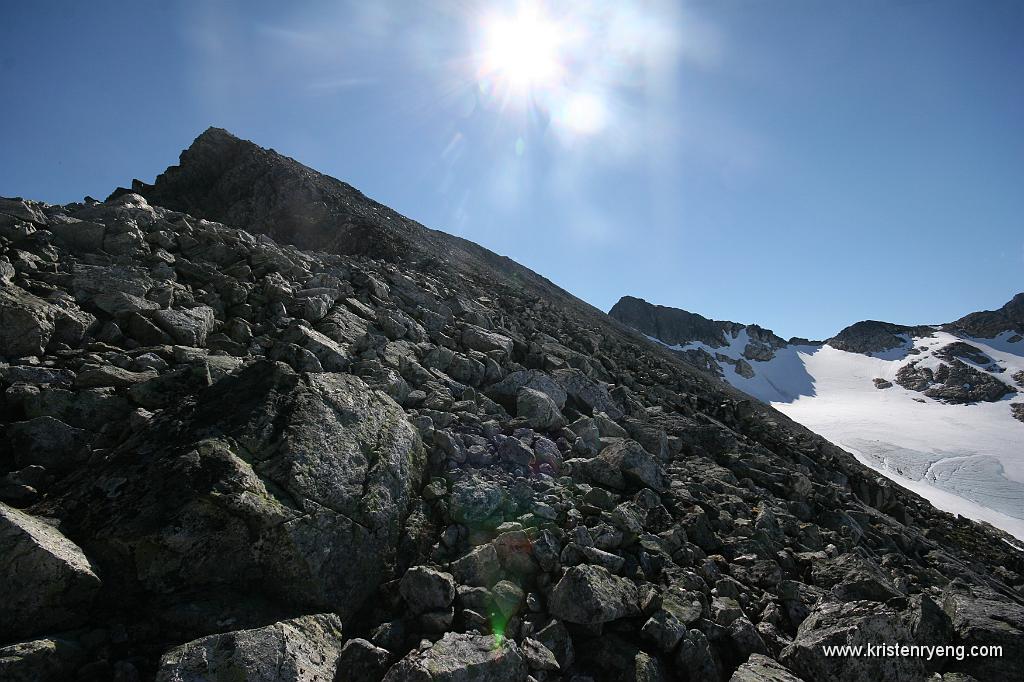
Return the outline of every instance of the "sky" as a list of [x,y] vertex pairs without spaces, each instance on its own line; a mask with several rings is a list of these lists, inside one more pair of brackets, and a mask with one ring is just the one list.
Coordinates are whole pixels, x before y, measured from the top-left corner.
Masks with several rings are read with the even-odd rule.
[[85,3],[40,1],[6,7],[0,33],[0,194],[61,203],[105,195],[136,177],[151,182],[207,126],[219,126],[350,183],[369,196],[432,228],[463,236],[528,266],[604,311],[624,294],[722,319],[761,324],[786,337],[827,338],[854,321],[871,318],[910,324],[947,322],[973,310],[997,308],[1024,288],[1024,5],[1016,0],[824,0],[582,1],[302,2],[147,0]]

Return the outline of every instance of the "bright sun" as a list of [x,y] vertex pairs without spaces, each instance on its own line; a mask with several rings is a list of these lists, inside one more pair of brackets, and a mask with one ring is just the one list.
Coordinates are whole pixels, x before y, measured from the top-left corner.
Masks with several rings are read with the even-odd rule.
[[522,6],[517,13],[511,16],[493,16],[485,24],[483,70],[485,75],[499,79],[509,88],[519,93],[556,86],[563,75],[562,53],[562,38],[557,24],[536,6]]

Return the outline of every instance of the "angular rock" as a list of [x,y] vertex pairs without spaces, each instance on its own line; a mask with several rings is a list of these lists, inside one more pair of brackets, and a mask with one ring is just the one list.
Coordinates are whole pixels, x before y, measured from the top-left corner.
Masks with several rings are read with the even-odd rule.
[[42,354],[54,332],[53,314],[49,305],[41,299],[15,286],[0,286],[0,357],[20,357]]
[[449,512],[453,520],[473,528],[485,526],[495,527],[499,521],[497,516],[505,499],[504,491],[497,485],[475,478],[456,481],[452,486],[452,490],[449,503]]
[[607,387],[589,377],[579,369],[573,368],[555,370],[552,375],[556,382],[565,390],[568,400],[592,414],[603,413],[612,419],[620,419],[623,415],[623,411],[610,394]]
[[92,439],[91,434],[82,429],[78,429],[50,416],[41,416],[26,421],[13,423],[8,426],[5,434],[13,451],[15,464],[20,467],[39,464],[55,475],[61,476],[68,473],[88,458],[89,453],[87,447]]
[[516,643],[510,639],[497,640],[491,635],[462,634],[449,632],[440,640],[424,650],[414,650],[393,666],[384,678],[384,682],[522,682],[527,677],[527,666]]
[[855,554],[847,553],[822,562],[815,562],[812,568],[812,577],[817,585],[830,590],[835,597],[841,601],[871,600],[882,602],[902,595],[878,567],[871,564]]
[[467,325],[462,334],[462,343],[466,348],[486,353],[492,351],[501,351],[510,355],[513,349],[513,343],[511,339],[506,336],[493,332],[488,331],[476,326],[471,325]]
[[500,579],[501,565],[497,552],[493,544],[488,543],[475,548],[465,556],[451,563],[451,571],[457,578],[460,584],[482,587],[491,587]]
[[635,584],[630,580],[613,575],[600,566],[579,565],[569,568],[555,586],[550,597],[549,610],[553,616],[567,622],[593,625],[639,614],[639,593]]
[[213,309],[207,306],[200,306],[190,309],[179,309],[159,310],[154,313],[153,319],[158,326],[172,337],[176,342],[186,346],[201,347],[205,345],[207,336],[213,327],[215,319]]
[[452,575],[426,566],[417,566],[409,569],[401,579],[399,589],[402,596],[412,613],[417,614],[445,609],[451,605],[455,597],[455,582]]
[[584,475],[594,482],[618,490],[623,490],[630,486],[645,486],[657,491],[665,489],[664,473],[659,462],[638,443],[631,440],[622,440],[603,449],[598,456],[585,462],[581,467]]
[[375,682],[381,680],[387,672],[390,654],[386,649],[376,646],[370,641],[359,638],[347,640],[341,651],[337,666],[338,672],[335,679],[365,680]]
[[546,646],[542,643],[532,638],[524,638],[521,649],[524,658],[530,670],[539,671],[556,671],[560,669],[559,664],[553,652]]
[[911,642],[911,633],[895,610],[874,602],[856,601],[843,603],[825,600],[818,603],[807,618],[802,622],[793,641],[779,656],[779,661],[787,668],[805,679],[826,682],[851,682],[874,679],[879,682],[899,682],[910,679],[924,679],[927,674],[920,659],[911,657],[887,656],[825,656],[824,646],[899,644]]
[[565,390],[548,374],[539,370],[519,370],[511,373],[500,381],[488,388],[487,393],[500,402],[508,402],[509,399],[514,400],[522,388],[529,388],[545,394],[554,401],[558,408],[562,409],[565,404],[567,397]]
[[728,682],[803,682],[800,678],[794,675],[779,663],[765,655],[755,653],[750,656],[748,660],[735,671]]
[[204,364],[180,367],[172,371],[132,385],[127,389],[127,394],[136,404],[148,409],[161,409],[177,404],[181,399],[198,393],[213,383],[208,366]]
[[71,641],[53,637],[49,637],[7,645],[0,647],[0,678],[6,682],[62,682],[75,678],[75,671],[85,662],[86,654],[80,646]]
[[0,601],[3,605],[3,616],[0,620],[0,641],[11,641],[46,632],[51,629],[67,630],[85,622],[92,602],[100,586],[100,581],[92,564],[80,548],[51,526],[36,518],[0,502],[0,576]]
[[75,379],[75,386],[81,388],[93,388],[108,387],[123,388],[156,378],[158,375],[156,371],[150,371],[135,372],[110,365],[85,365],[78,372]]
[[344,371],[350,362],[349,354],[337,343],[322,333],[303,325],[295,325],[282,338],[306,349],[315,355],[325,371],[336,372]]
[[958,581],[954,581],[944,590],[942,608],[949,617],[957,642],[968,648],[975,646],[1002,646],[1002,656],[975,656],[959,661],[954,658],[948,660],[949,669],[971,674],[979,679],[1012,679],[1024,669],[1024,606],[983,587],[966,585]]
[[116,423],[125,418],[132,409],[132,404],[109,389],[88,389],[74,392],[58,388],[49,388],[25,399],[25,415],[30,418],[46,416],[52,417],[78,429],[95,429],[99,424]]
[[105,225],[66,216],[62,216],[49,222],[48,229],[64,244],[73,252],[88,253],[95,253],[102,248],[105,230]]
[[215,634],[192,641],[171,650],[162,656],[156,682],[197,682],[201,680],[245,680],[249,682],[334,682],[341,650],[342,622],[334,613],[299,617],[258,628]]
[[517,398],[517,415],[526,419],[532,428],[540,430],[548,430],[561,427],[565,422],[556,403],[545,393],[524,387],[520,389]]

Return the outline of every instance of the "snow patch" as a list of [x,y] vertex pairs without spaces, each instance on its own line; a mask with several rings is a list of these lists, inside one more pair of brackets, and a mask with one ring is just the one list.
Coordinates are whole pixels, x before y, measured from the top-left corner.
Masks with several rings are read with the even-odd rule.
[[[793,345],[777,350],[770,361],[747,360],[756,373],[749,380],[736,373],[733,366],[720,361],[727,382],[775,408],[852,453],[866,465],[930,500],[936,507],[1002,528],[1024,540],[1024,424],[1012,417],[1008,402],[1024,402],[1019,392],[998,401],[963,405],[946,404],[895,384],[897,370],[912,362],[934,369],[943,361],[933,354],[950,343],[961,341],[971,344],[992,358],[1002,372],[988,372],[1008,384],[1013,373],[1024,370],[1024,341],[1010,342],[1013,333],[1003,333],[993,339],[961,337],[937,329],[931,338],[906,338],[903,346],[870,356],[838,350],[828,345]],[[749,339],[744,329],[720,349],[697,342],[669,347],[675,350],[703,349],[713,357],[718,353],[739,360]],[[892,388],[877,389],[872,381],[877,377],[893,382]],[[968,363],[984,372],[990,368]],[[915,346],[923,352],[910,354]]]

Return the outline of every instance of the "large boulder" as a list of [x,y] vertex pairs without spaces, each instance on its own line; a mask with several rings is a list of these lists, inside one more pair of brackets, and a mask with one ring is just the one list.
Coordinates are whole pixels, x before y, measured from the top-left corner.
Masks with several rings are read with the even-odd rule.
[[205,680],[244,680],[248,682],[333,682],[341,649],[342,623],[334,613],[301,617],[253,629],[214,634],[179,646],[166,653],[161,660],[156,682],[199,682]]
[[455,597],[455,582],[452,575],[426,566],[416,566],[407,571],[400,582],[400,593],[411,611],[417,614],[444,609],[451,605]]
[[[265,618],[266,613],[251,614],[254,604],[267,603],[263,611],[277,613],[273,604],[309,611],[335,611],[344,618],[359,609],[381,581],[388,578],[413,489],[419,487],[425,459],[419,436],[390,397],[369,388],[356,376],[333,374],[298,374],[282,364],[262,361],[204,390],[194,404],[187,402],[136,435],[88,473],[89,479],[54,495],[53,513],[68,520],[69,535],[86,538],[97,560],[124,585],[168,602],[197,604],[184,627],[199,632],[233,616],[244,626]],[[159,617],[177,618],[173,609],[152,606]],[[90,489],[109,491],[97,500]]]
[[60,243],[74,252],[85,253],[90,253],[98,251],[102,248],[106,229],[104,225],[67,216],[56,216],[50,221],[48,228],[55,236]]
[[473,325],[467,325],[462,334],[462,341],[464,346],[469,349],[486,353],[492,351],[501,351],[510,355],[513,349],[513,341],[508,337],[504,335],[489,331]]
[[583,564],[569,568],[553,589],[550,599],[549,610],[554,617],[571,623],[588,624],[597,624],[637,615],[639,611],[639,593],[635,584],[630,580],[613,575],[603,567]]
[[526,679],[527,667],[516,643],[508,639],[497,640],[495,636],[456,633],[448,632],[442,639],[430,646],[412,651],[392,667],[384,678],[384,682],[518,682]]
[[1024,667],[1024,606],[1008,599],[987,588],[967,585],[959,581],[953,581],[944,591],[942,607],[949,616],[957,642],[967,648],[1000,646],[1003,653],[999,656],[972,656],[962,660],[948,659],[951,669],[971,674],[979,679],[1012,679],[1019,677]]
[[607,386],[592,379],[579,369],[573,368],[555,370],[552,374],[553,378],[565,391],[568,399],[576,409],[594,414],[601,412],[613,419],[620,419],[624,413],[609,392]]
[[565,389],[548,374],[539,370],[529,369],[531,370],[517,370],[510,373],[500,381],[490,386],[485,390],[488,396],[511,409],[515,404],[518,395],[523,388],[533,389],[547,395],[556,405],[560,410],[564,407],[567,397]]
[[542,430],[548,430],[560,427],[564,424],[564,419],[556,403],[546,394],[540,391],[524,387],[520,389],[517,398],[517,415],[525,419],[532,428]]
[[877,682],[896,682],[925,679],[927,675],[921,659],[901,656],[868,655],[866,651],[861,655],[826,653],[826,647],[891,645],[911,643],[914,637],[900,614],[893,609],[875,602],[864,601],[842,602],[823,600],[818,603],[810,614],[801,624],[793,641],[779,654],[779,662],[805,679],[826,682],[859,682],[872,679]]
[[776,661],[764,655],[755,653],[750,656],[748,660],[735,671],[729,682],[802,682],[800,678],[794,675]]
[[0,286],[0,357],[16,357],[40,355],[49,343],[55,329],[52,309],[45,301],[15,286]]
[[0,601],[3,615],[0,619],[0,642],[10,641],[56,629],[65,630],[85,622],[91,604],[100,586],[100,581],[92,564],[80,548],[47,523],[0,502],[0,579]]
[[84,430],[70,426],[59,420],[49,416],[40,416],[28,420],[11,424],[7,427],[5,435],[11,447],[16,465],[22,467],[34,464],[42,466],[55,475],[64,475],[87,459],[89,455],[88,445],[91,439],[91,434]]
[[175,309],[159,310],[153,315],[153,319],[159,327],[179,343],[186,346],[201,347],[205,345],[207,335],[212,329],[215,321],[213,309],[207,306],[199,306],[191,309]]
[[832,594],[840,601],[870,600],[882,602],[902,595],[878,567],[855,554],[848,553],[827,560],[815,563],[812,568],[812,578],[818,586],[831,590]]
[[634,440],[624,439],[605,447],[597,457],[586,461],[581,464],[582,473],[590,480],[597,484],[618,490],[622,490],[631,487],[647,487],[657,491],[664,490],[666,486],[664,472],[658,460]]
[[45,637],[0,647],[0,680],[7,682],[64,682],[75,677],[75,671],[82,665],[86,653],[73,641],[52,637]]

